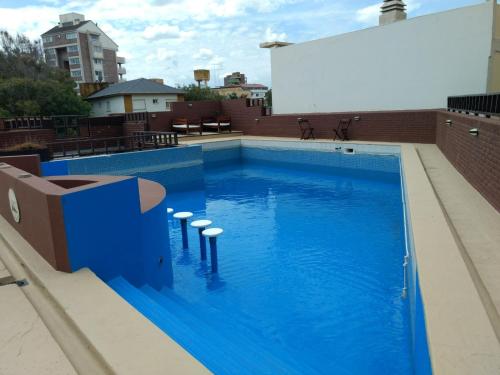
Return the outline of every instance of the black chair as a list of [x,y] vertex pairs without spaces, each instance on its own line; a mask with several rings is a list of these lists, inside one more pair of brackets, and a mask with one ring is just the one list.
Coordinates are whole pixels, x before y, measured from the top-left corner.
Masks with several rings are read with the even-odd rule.
[[348,132],[348,130],[352,122],[352,119],[341,119],[339,122],[337,129],[333,129],[334,133],[334,137],[333,139],[334,141],[338,138],[343,141],[349,141]]
[[301,134],[301,140],[305,140],[310,139],[310,138],[315,139],[314,134],[314,128],[312,128],[308,120],[303,118],[299,118],[297,119]]

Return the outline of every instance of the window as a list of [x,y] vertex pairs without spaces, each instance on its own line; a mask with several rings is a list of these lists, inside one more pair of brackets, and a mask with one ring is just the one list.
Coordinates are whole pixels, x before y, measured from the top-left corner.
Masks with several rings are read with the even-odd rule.
[[100,46],[94,46],[94,52],[98,53],[102,53],[102,47]]
[[67,47],[67,52],[78,52],[78,45],[71,45]]
[[109,99],[107,102],[106,100],[106,110],[107,112],[111,112],[111,107]]
[[70,32],[72,33],[67,33],[66,35],[66,39],[69,40],[77,39],[77,33],[75,32]]
[[98,65],[102,65],[103,60],[102,59],[94,58],[94,64]]
[[168,100],[165,102],[166,106],[166,111],[171,111],[171,104]]
[[74,77],[81,77],[81,70],[72,70],[71,72],[71,76]]
[[49,49],[45,49],[45,52],[47,56],[55,56],[56,53],[54,48],[47,48]]
[[99,40],[99,36],[97,35],[90,35],[92,41],[97,41]]
[[77,56],[76,58],[70,58],[69,61],[70,65],[78,65],[80,64],[80,60]]
[[98,70],[95,70],[95,73],[96,81],[101,82],[103,79],[103,72]]
[[155,98],[151,101],[153,101],[153,104],[158,104],[158,99]]
[[46,36],[44,37],[43,38],[43,42],[46,43],[52,43],[53,41],[53,36]]

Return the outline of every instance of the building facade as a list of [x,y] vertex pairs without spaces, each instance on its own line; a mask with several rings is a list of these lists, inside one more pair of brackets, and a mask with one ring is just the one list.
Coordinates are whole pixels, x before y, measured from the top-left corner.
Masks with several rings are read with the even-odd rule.
[[104,82],[113,83],[123,81],[126,71],[124,67],[125,58],[117,56],[118,45],[110,38],[93,22],[85,19],[84,15],[76,13],[67,13],[59,16],[60,21],[58,25],[43,34],[42,39],[46,62],[51,66],[67,70],[73,79],[78,83]]
[[477,5],[406,19],[401,2],[392,0],[383,3],[379,26],[331,37],[271,49],[271,62],[273,97],[273,114],[331,112],[399,110],[446,108],[448,96],[477,94],[500,91],[500,25],[499,8],[495,1],[486,1]]
[[246,84],[247,80],[245,74],[238,72],[234,72],[224,77],[224,86],[239,85]]
[[266,94],[268,90],[267,86],[260,84],[243,84],[241,85],[231,85],[218,88],[214,89],[216,91],[221,95],[226,97],[235,94],[238,98],[259,99],[264,99]]
[[184,101],[184,91],[162,84],[160,79],[146,79],[142,78],[111,85],[88,96],[86,99],[92,105],[91,114],[93,117],[104,116],[115,114],[137,112],[163,112],[171,110],[171,103],[180,101]]

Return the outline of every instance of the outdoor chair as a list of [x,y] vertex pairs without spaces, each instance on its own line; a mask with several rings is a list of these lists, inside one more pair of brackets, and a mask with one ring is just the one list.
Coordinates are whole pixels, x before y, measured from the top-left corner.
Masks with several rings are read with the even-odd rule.
[[336,129],[333,129],[334,133],[334,137],[333,139],[334,141],[338,138],[343,141],[348,141],[349,139],[348,134],[348,130],[353,120],[349,119],[340,119],[338,125]]
[[305,140],[310,139],[310,138],[315,139],[314,134],[314,128],[310,126],[309,120],[301,118],[297,119],[301,134],[301,140]]
[[203,128],[207,128],[212,131],[216,129],[218,133],[222,133],[221,132],[226,130],[230,133],[232,132],[231,125],[231,118],[227,116],[218,116],[218,117],[214,119],[213,116],[211,119],[210,117],[202,119],[202,126]]
[[184,132],[187,136],[191,131],[195,132],[199,132],[200,135],[202,135],[202,131],[201,122],[199,121],[195,121],[189,120],[186,118],[174,118],[172,121],[172,129],[177,132]]

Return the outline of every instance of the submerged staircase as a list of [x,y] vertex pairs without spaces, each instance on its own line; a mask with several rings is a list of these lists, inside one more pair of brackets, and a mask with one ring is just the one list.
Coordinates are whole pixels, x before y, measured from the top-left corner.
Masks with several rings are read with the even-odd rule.
[[147,285],[139,289],[130,284],[123,277],[118,277],[107,283],[112,288],[140,312],[179,344],[210,370],[216,374],[227,375],[237,374],[246,375],[267,374],[271,375],[288,374],[314,374],[318,372],[304,364],[296,362],[290,354],[275,347],[269,348],[264,345],[257,334],[242,326],[235,327],[236,322],[231,323],[222,312],[208,308],[198,312],[186,301],[166,287],[160,292]]

